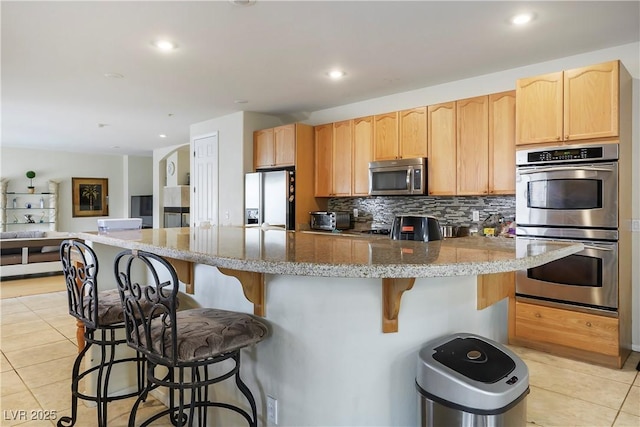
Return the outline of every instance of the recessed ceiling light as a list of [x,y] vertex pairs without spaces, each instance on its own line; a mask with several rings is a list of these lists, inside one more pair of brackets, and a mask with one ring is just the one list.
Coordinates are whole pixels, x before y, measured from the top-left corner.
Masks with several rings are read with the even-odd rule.
[[235,100],[234,103],[239,104],[245,104],[249,102],[247,100],[239,99],[240,100]]
[[110,147],[113,149],[119,149],[120,147],[121,146],[115,145]]
[[121,79],[125,77],[122,75],[123,74],[110,72],[109,73],[105,73],[103,74],[105,78]]
[[510,20],[512,24],[517,25],[523,25],[528,23],[533,20],[533,14],[529,13],[523,13],[513,16]]
[[329,72],[328,75],[331,79],[337,80],[343,78],[346,74],[344,71],[340,70],[333,70]]
[[101,128],[103,128],[110,125],[107,124],[105,123],[98,123],[98,127]]
[[159,137],[161,138],[165,138],[168,136],[165,134],[160,134]]
[[175,43],[168,40],[158,40],[153,42],[153,45],[157,48],[163,51],[169,51],[173,50],[177,48],[177,46]]

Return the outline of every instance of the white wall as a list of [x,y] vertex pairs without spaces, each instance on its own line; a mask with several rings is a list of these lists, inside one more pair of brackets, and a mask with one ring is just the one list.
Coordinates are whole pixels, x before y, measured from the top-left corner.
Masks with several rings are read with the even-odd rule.
[[[253,130],[271,127],[281,124],[280,120],[276,117],[250,112],[239,112],[191,125],[190,133],[191,141],[209,135],[214,131],[218,132],[219,161],[218,178],[222,190],[218,195],[219,210],[218,217],[221,224],[226,225],[242,225],[244,216],[244,174],[251,171],[253,167]],[[195,205],[192,199],[191,206]]]
[[36,192],[46,191],[45,187],[48,180],[59,181],[58,214],[57,231],[91,231],[97,229],[96,220],[101,217],[79,218],[72,218],[72,177],[91,178],[107,178],[109,189],[109,217],[128,217],[131,191],[144,191],[147,195],[151,190],[151,175],[152,163],[150,157],[98,155],[29,149],[1,147],[1,176],[10,180],[8,191],[24,191],[28,183],[25,172],[32,169],[37,175],[34,181]]

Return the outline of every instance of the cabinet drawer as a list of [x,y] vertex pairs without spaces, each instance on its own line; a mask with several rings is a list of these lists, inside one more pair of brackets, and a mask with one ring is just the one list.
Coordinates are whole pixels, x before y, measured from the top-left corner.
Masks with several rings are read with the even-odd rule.
[[549,343],[607,355],[617,356],[619,351],[619,319],[536,305],[516,301],[516,324],[515,333],[516,337],[528,340]]

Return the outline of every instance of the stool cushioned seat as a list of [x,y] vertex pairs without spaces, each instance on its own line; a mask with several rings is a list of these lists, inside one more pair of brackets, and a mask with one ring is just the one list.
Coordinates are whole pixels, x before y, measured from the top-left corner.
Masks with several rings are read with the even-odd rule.
[[[179,362],[189,362],[203,359],[230,352],[259,342],[264,339],[268,332],[267,327],[251,315],[242,313],[210,308],[199,308],[178,312],[176,314],[178,355],[176,355]],[[163,338],[166,353],[172,353],[171,335],[166,334],[166,327],[161,316],[152,320],[151,331],[151,338],[153,347],[158,353],[162,353]],[[141,330],[141,341],[144,341],[144,334]]]
[[[115,325],[124,321],[124,314],[118,288],[108,290],[99,292],[97,315],[98,315],[98,321],[100,325]],[[148,314],[152,307],[152,305],[145,301],[141,301],[141,305],[145,313]],[[89,305],[92,302],[88,299],[84,301],[85,307]]]

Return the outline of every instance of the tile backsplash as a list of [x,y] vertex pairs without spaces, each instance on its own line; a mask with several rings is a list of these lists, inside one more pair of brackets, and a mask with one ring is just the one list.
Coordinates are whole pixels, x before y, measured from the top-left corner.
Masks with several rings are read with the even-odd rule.
[[455,225],[468,226],[472,224],[472,211],[479,211],[480,223],[491,214],[499,214],[508,219],[513,219],[515,215],[515,196],[441,196],[437,197],[423,196],[376,196],[356,198],[333,198],[328,201],[328,209],[332,211],[345,211],[352,214],[354,209],[358,209],[359,221],[371,222],[373,226],[390,225],[396,215],[430,215],[436,217],[442,225]]

